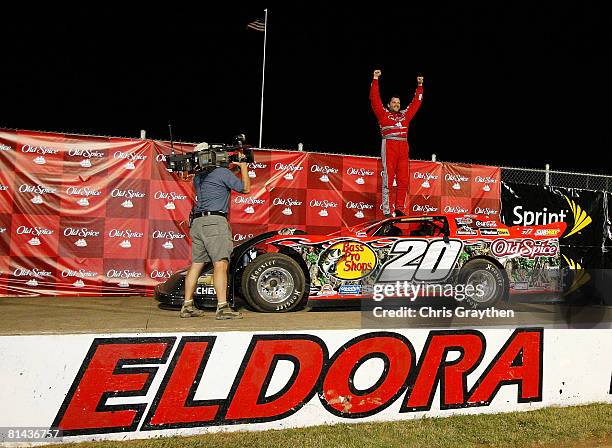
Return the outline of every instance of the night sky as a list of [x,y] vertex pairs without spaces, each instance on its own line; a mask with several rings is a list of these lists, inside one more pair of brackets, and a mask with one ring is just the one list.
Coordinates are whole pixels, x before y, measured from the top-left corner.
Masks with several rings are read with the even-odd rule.
[[[409,137],[412,158],[429,159],[434,151],[440,160],[541,168],[548,161],[552,168],[612,174],[604,160],[612,142],[608,108],[610,101],[612,27],[610,15],[590,2],[507,5],[474,6],[464,2],[426,2],[398,8],[398,2],[370,2],[368,6],[344,8],[309,2],[299,6],[269,6],[269,15],[263,147],[294,148],[303,141],[305,149],[339,153],[379,155],[380,141],[377,127],[367,97],[373,69],[382,68],[381,88],[384,102],[392,95],[399,95],[404,108],[411,99],[419,73],[425,77],[424,103],[411,125]],[[1,30],[3,37],[0,127],[135,137],[145,128],[149,138],[168,139],[168,121],[172,121],[176,140],[222,142],[243,131],[254,145],[258,139],[263,33],[246,30],[247,23],[263,15],[263,8],[254,3],[247,8],[234,6],[221,9],[149,6],[138,10],[117,9],[107,5],[59,9],[17,11],[3,17]]]

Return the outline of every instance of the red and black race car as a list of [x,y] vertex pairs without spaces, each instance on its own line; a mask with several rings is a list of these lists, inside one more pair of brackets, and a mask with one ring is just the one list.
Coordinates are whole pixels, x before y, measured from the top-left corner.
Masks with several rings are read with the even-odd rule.
[[[439,285],[440,289],[449,285],[469,285],[480,293],[467,298],[472,307],[488,307],[517,293],[557,295],[562,290],[560,240],[567,224],[560,222],[537,226],[506,226],[498,221],[474,215],[442,215],[432,216],[387,218],[327,235],[311,235],[292,229],[264,233],[242,243],[234,248],[230,264],[229,299],[240,297],[252,308],[261,312],[286,312],[330,301],[336,304],[375,297],[377,292],[394,290],[387,286],[404,284]],[[171,276],[167,281],[156,286],[155,297],[164,305],[181,305],[184,297],[185,268]],[[212,282],[212,265],[205,265],[194,298],[199,307],[216,305],[215,291]]]

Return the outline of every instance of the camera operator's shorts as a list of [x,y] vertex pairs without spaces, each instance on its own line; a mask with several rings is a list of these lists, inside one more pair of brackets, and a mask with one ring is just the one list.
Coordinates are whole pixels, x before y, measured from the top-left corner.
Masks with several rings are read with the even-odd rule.
[[229,260],[233,248],[232,235],[228,220],[222,216],[212,215],[199,217],[194,220],[190,229],[190,234],[192,241],[192,262],[197,263],[216,262],[225,259]]

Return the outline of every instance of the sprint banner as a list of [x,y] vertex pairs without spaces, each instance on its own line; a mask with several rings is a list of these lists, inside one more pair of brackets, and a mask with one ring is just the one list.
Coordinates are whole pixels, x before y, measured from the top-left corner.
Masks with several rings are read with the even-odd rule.
[[549,223],[562,221],[567,223],[567,228],[560,240],[560,246],[596,247],[600,249],[611,241],[608,236],[609,228],[607,221],[607,198],[605,192],[548,186],[507,183],[502,183],[501,194],[501,219],[507,226],[520,225],[544,225]]

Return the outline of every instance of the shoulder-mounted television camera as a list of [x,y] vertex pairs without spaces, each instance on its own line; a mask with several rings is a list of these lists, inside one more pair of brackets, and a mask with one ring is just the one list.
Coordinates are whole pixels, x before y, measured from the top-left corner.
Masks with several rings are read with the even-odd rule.
[[253,153],[251,147],[244,144],[245,140],[244,133],[234,137],[232,144],[214,144],[202,143],[196,146],[193,152],[184,154],[172,154],[166,156],[166,161],[167,169],[172,172],[186,172],[193,174],[211,167],[227,167],[232,163],[245,162],[250,163],[254,161]]

